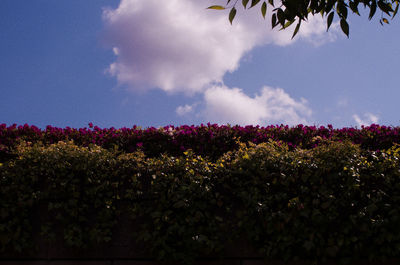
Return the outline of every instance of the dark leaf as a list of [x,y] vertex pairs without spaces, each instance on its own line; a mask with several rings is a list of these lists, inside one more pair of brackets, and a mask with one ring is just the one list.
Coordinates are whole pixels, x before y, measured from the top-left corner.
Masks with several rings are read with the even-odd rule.
[[252,0],[250,8],[251,8],[258,4],[261,0]]
[[358,3],[351,1],[350,0],[349,5],[351,10],[358,15],[360,15],[358,9]]
[[279,22],[282,26],[283,27],[285,23],[285,15],[282,9],[279,8],[277,11],[277,17]]
[[249,0],[242,0],[242,4],[245,9],[247,8],[247,3],[248,5]]
[[393,10],[389,3],[385,3],[385,2],[381,0],[379,1],[378,2],[378,7],[384,12],[390,16],[390,12],[393,12]]
[[276,14],[275,12],[272,16],[271,22],[272,26],[273,29],[277,24],[276,18]]
[[328,0],[327,5],[326,3],[325,13],[329,13],[332,9],[334,5],[336,2],[335,0]]
[[370,7],[369,18],[368,16],[369,20],[371,20],[374,15],[376,11],[377,6],[376,1],[372,1],[372,3]]
[[273,6],[274,6],[274,4],[273,0],[268,0],[269,4]]
[[236,14],[236,12],[237,12],[235,7],[232,7],[232,8],[229,14],[229,20],[232,25],[232,22]]
[[348,38],[349,36],[349,26],[346,20],[342,18],[340,21],[340,25],[342,30]]
[[347,14],[348,14],[346,5],[345,5],[343,1],[339,1],[337,7],[337,11],[340,17],[346,19],[347,19]]
[[328,15],[327,22],[327,31],[328,31],[332,23],[334,17],[334,13],[333,11]]

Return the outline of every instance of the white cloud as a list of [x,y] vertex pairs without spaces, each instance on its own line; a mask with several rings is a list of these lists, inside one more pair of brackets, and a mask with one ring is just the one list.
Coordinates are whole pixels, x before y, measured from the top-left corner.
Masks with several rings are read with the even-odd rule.
[[223,124],[227,123],[231,124],[248,125],[264,125],[276,123],[282,123],[292,125],[302,123],[307,124],[307,118],[311,117],[312,111],[307,105],[307,101],[303,98],[297,101],[291,97],[281,88],[273,88],[265,86],[261,89],[260,93],[253,97],[249,97],[240,88],[229,88],[225,86],[215,86],[206,90],[204,96],[205,109],[202,116],[208,121]]
[[[238,68],[241,58],[248,52],[256,46],[269,44],[286,45],[291,43],[292,28],[283,31],[271,30],[269,19],[263,20],[258,7],[238,13],[232,27],[227,20],[227,12],[204,9],[210,4],[215,4],[215,0],[202,1],[194,0],[170,0],[161,2],[157,0],[121,0],[118,9],[105,9],[103,16],[106,26],[105,40],[113,49],[116,59],[109,67],[108,72],[117,78],[119,84],[126,84],[131,90],[159,88],[165,91],[192,93],[206,90],[210,83],[221,82],[225,73],[234,71]],[[317,44],[334,39],[335,33],[326,34],[325,29],[320,17],[311,17],[308,23],[303,23],[299,35],[300,39],[305,39]]]
[[176,113],[180,116],[182,116],[190,113],[193,112],[193,107],[194,109],[195,105],[191,105],[185,104],[184,106],[180,106],[176,108]]
[[379,117],[378,116],[371,113],[365,113],[364,115],[364,119],[361,119],[359,116],[355,114],[352,116],[353,118],[356,122],[358,126],[367,125],[375,124],[378,123],[379,119]]

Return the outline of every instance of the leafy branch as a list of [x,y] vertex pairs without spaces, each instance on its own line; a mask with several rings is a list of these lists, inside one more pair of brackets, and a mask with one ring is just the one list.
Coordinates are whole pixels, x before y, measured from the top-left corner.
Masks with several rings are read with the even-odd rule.
[[[382,24],[389,24],[389,18],[392,19],[396,16],[399,8],[399,0],[282,0],[279,6],[275,7],[274,0],[263,1],[261,0],[242,0],[241,2],[244,9],[249,9],[261,4],[260,10],[263,17],[265,18],[267,14],[267,10],[268,6],[272,6],[271,21],[272,28],[280,27],[280,30],[286,29],[294,23],[297,22],[292,38],[294,38],[299,31],[302,21],[307,21],[310,14],[313,15],[319,14],[323,17],[326,17],[327,31],[329,30],[336,14],[339,20],[341,29],[346,36],[349,37],[349,32],[348,15],[349,11],[360,16],[359,9],[360,5],[369,10],[368,19],[371,20],[375,15],[377,10],[381,10],[381,17],[379,21]],[[227,0],[226,5],[212,5],[206,9],[221,10],[230,10],[228,16],[231,25],[237,13],[237,0],[231,5],[231,0]]]

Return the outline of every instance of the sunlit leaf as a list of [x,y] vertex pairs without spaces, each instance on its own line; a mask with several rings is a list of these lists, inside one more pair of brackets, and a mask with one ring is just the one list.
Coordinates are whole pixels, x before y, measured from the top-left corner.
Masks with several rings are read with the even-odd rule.
[[206,9],[222,10],[227,9],[225,7],[218,5],[212,5],[214,6],[210,6]]
[[384,18],[382,18],[382,20],[384,23],[389,24],[389,23],[388,19]]
[[292,23],[296,20],[291,20],[293,21],[287,21],[282,28],[282,29],[286,29],[287,28],[292,24],[294,24]]

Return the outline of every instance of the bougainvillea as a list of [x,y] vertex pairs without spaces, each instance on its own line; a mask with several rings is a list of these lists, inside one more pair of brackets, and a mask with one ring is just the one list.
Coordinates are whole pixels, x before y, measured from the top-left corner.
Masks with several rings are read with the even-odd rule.
[[197,126],[184,125],[177,127],[170,125],[158,128],[150,127],[145,129],[135,126],[131,128],[100,128],[90,123],[88,128],[60,128],[49,126],[43,129],[25,124],[23,126],[0,124],[0,162],[12,157],[16,147],[21,140],[31,142],[41,142],[45,144],[51,144],[59,141],[74,140],[75,144],[85,146],[95,144],[107,149],[117,148],[125,152],[133,152],[137,150],[141,150],[150,157],[154,157],[164,153],[178,155],[191,148],[196,154],[209,157],[214,160],[227,151],[236,149],[238,140],[242,142],[251,142],[256,144],[266,142],[270,139],[287,143],[290,149],[297,147],[306,148],[314,148],[325,139],[337,141],[349,140],[358,145],[363,149],[372,150],[380,150],[390,148],[395,143],[400,143],[400,127],[383,126],[374,124],[359,129],[351,128],[334,129],[331,125],[318,127],[299,125],[292,127],[285,125],[273,125],[264,127],[256,126],[237,126],[210,124]]

